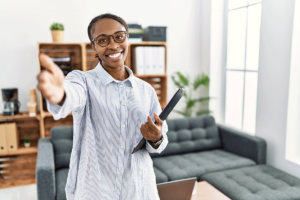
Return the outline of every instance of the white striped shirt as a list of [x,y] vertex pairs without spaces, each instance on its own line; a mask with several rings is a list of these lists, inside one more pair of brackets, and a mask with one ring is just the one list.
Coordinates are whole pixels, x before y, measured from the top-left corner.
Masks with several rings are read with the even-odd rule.
[[154,89],[150,84],[134,76],[131,70],[125,66],[129,76],[126,80],[122,81],[115,80],[99,63],[95,69],[85,72],[75,70],[68,74],[63,83],[66,94],[66,98],[63,106],[47,102],[48,111],[52,114],[55,120],[66,117],[72,110],[73,120],[73,144],[66,187],[65,189],[68,200],[77,200],[90,199],[97,200],[101,199],[108,200],[116,199],[121,200],[159,200],[152,160],[148,152],[153,153],[159,153],[163,151],[167,145],[168,141],[166,133],[168,129],[166,122],[164,120],[162,132],[164,139],[158,149],[154,149],[147,141],[146,148],[135,153],[131,154],[134,148],[143,137],[140,130],[141,125],[147,122],[148,114],[154,122],[154,113],[159,115],[161,111],[161,107]]

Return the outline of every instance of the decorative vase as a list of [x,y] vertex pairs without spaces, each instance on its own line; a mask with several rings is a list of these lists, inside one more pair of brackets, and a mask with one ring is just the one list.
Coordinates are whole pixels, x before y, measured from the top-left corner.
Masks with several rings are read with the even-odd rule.
[[25,148],[26,147],[30,147],[30,143],[24,143]]
[[54,43],[61,43],[63,40],[63,35],[64,31],[62,30],[53,30],[51,32],[52,34],[52,38]]

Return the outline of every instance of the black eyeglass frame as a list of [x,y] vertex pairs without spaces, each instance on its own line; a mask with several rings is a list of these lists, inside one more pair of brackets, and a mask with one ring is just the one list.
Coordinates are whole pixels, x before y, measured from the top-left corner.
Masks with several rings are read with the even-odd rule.
[[115,42],[118,43],[123,43],[126,39],[125,37],[125,40],[121,42],[117,42],[115,39],[114,34],[116,34],[120,32],[124,32],[126,36],[124,37],[128,36],[126,37],[129,37],[129,35],[127,31],[119,31],[115,32],[115,33],[111,35],[101,34],[96,37],[97,38],[92,39],[92,44],[98,37],[103,36],[107,36],[109,40],[107,45],[106,46],[102,46],[97,43],[100,47],[105,47],[109,45],[110,43],[110,36],[112,36]]

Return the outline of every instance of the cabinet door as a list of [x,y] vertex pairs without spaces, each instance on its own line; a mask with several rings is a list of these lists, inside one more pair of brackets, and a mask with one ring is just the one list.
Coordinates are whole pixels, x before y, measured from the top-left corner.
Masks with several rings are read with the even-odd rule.
[[16,123],[8,123],[10,124],[6,124],[6,133],[7,145],[8,151],[14,151],[18,150],[18,146],[19,142],[18,132]]
[[6,128],[5,124],[0,124],[0,153],[7,153],[7,142],[6,135],[6,131],[5,126]]

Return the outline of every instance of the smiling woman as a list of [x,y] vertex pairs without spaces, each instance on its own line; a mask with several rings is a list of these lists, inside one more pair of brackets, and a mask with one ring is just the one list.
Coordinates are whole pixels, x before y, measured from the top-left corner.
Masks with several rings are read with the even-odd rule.
[[[96,17],[92,20],[88,28],[89,37],[91,41],[91,45],[103,67],[109,73],[117,80],[124,80],[129,77],[124,67],[124,62],[126,58],[128,50],[128,26],[125,21],[121,18],[117,16],[110,14],[104,14]],[[122,71],[124,73],[119,73]]]
[[[128,52],[128,27],[124,20],[112,14],[105,14],[96,17],[92,20],[88,28],[88,32],[92,47],[100,61],[95,69],[84,72],[79,70],[74,70],[67,75],[65,79],[59,67],[45,54],[40,55],[41,65],[46,69],[38,75],[38,88],[46,99],[48,111],[52,114],[55,120],[65,118],[71,111],[73,116],[73,144],[65,192],[68,200],[79,199],[105,199],[159,200],[153,166],[149,153],[161,153],[168,144],[167,132],[169,127],[157,115],[162,112],[155,89],[148,83],[134,76],[132,70],[123,64]],[[146,141],[146,148],[132,154],[134,148],[143,137]]]

